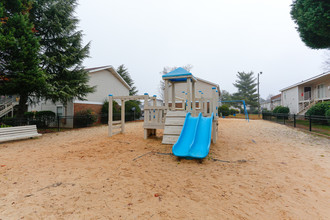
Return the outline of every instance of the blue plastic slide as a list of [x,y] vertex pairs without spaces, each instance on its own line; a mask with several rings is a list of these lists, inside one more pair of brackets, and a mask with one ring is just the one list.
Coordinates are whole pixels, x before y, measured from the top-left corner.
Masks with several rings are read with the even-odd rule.
[[188,159],[203,159],[208,155],[211,142],[212,123],[213,117],[213,112],[211,117],[203,117],[201,112],[198,117],[192,117],[189,111],[186,116],[185,121],[181,133],[177,142],[173,146],[172,151],[174,155],[180,157],[184,157]]

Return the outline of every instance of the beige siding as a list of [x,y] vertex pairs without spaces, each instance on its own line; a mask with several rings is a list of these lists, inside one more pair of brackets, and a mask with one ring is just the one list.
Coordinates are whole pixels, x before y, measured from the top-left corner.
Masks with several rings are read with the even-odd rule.
[[124,96],[129,95],[129,89],[116,77],[109,71],[107,70],[101,70],[101,71],[90,73],[90,78],[88,84],[91,86],[96,86],[96,89],[94,93],[91,93],[87,95],[86,99],[90,102],[96,102],[103,103],[104,100],[107,99],[108,95],[111,94],[115,96]]
[[[212,88],[216,86],[200,81],[197,81],[195,85],[196,85],[196,98],[200,98],[201,96],[199,92],[200,91],[204,92],[203,96],[208,98],[212,98]],[[185,93],[187,90],[187,83],[183,82],[185,83],[175,83],[175,93],[176,97],[185,98],[185,96],[183,92],[182,94],[183,90]],[[170,86],[169,93],[169,100],[171,103],[172,91]],[[192,88],[190,88],[190,91],[192,91]]]
[[293,87],[293,88],[283,91],[282,92],[282,106],[289,107],[291,115],[292,114],[296,114],[299,112],[298,105],[299,101],[298,100],[298,87]]

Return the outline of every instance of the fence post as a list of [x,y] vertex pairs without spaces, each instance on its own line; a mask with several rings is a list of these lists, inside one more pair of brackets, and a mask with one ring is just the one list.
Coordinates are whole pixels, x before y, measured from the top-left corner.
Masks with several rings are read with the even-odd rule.
[[284,114],[283,118],[283,122],[285,126],[285,120],[286,116]]
[[60,130],[60,117],[61,116],[57,115],[57,127],[58,133]]
[[294,119],[294,127],[296,127],[296,115],[295,114],[293,115]]
[[312,131],[312,118],[310,114],[309,117],[309,131]]

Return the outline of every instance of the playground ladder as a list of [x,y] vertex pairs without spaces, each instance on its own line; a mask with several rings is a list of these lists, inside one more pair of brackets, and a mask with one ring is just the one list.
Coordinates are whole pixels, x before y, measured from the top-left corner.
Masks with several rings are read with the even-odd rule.
[[162,144],[175,144],[177,141],[180,135],[184,122],[186,116],[186,112],[184,111],[168,111],[166,115],[165,121],[165,125],[163,137]]

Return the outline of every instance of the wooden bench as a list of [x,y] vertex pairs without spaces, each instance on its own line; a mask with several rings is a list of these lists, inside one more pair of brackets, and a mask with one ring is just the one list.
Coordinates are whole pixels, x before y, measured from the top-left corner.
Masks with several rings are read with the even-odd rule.
[[22,126],[12,127],[0,128],[0,142],[23,139],[41,136],[41,134],[38,134],[36,125],[30,125],[26,126]]

